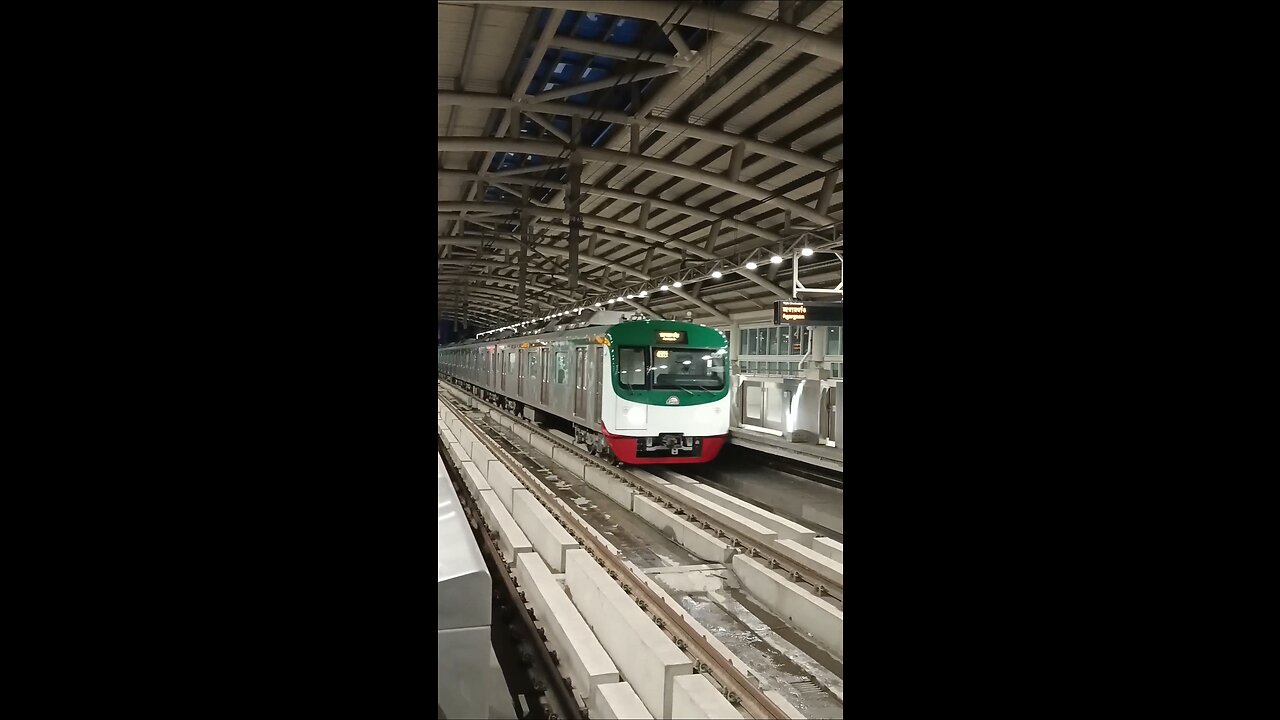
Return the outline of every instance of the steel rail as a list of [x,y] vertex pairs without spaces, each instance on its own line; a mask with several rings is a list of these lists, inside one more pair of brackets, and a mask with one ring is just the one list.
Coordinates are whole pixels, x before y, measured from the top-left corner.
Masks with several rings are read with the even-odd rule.
[[734,547],[744,548],[752,558],[763,558],[770,567],[785,571],[792,581],[810,586],[816,594],[829,596],[843,603],[843,579],[828,574],[825,568],[812,566],[796,561],[772,548],[769,544],[749,537],[745,538],[739,533],[694,509],[686,508],[684,499],[667,492],[659,485],[605,462],[581,449],[576,443],[566,441],[532,423],[462,389],[454,387],[460,392],[504,413],[530,431],[569,451],[614,477],[640,490],[670,509],[676,509],[692,521],[696,519],[704,528],[714,530],[719,537],[728,538]]
[[[571,691],[571,684],[561,673],[559,663],[544,642],[536,642],[535,638],[545,640],[544,632],[536,627],[533,611],[524,607],[522,594],[513,580],[495,540],[496,530],[489,527],[462,477],[463,470],[446,461],[445,468],[464,511],[469,513],[469,519],[491,573],[491,585],[495,591],[502,589],[529,636],[531,645],[535,646],[544,671],[553,681],[550,688],[541,689],[546,697],[546,690],[550,690],[549,704],[561,712],[551,714],[574,720],[586,717]],[[449,457],[444,438],[437,434],[437,451],[442,458]],[[491,616],[491,624],[499,619]],[[500,581],[493,574],[501,574]]]
[[[481,431],[476,436],[497,459],[507,466],[529,491],[621,586],[624,591],[636,598],[638,607],[653,616],[658,627],[673,638],[676,645],[693,659],[697,670],[714,679],[723,687],[730,702],[740,704],[750,717],[786,720],[789,716],[780,708],[747,676],[733,662],[733,658],[725,658],[697,631],[686,622],[678,607],[670,608],[666,597],[660,597],[649,588],[644,576],[633,571],[620,555],[611,553],[587,521],[575,513],[570,513],[567,521],[554,501],[557,497],[541,484],[524,482],[526,468],[458,408],[458,416],[464,422]],[[630,584],[622,579],[629,578]]]

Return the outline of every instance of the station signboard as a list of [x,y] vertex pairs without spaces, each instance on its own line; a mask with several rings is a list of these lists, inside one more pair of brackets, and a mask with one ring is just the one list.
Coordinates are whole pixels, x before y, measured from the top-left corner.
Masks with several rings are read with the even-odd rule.
[[779,301],[775,303],[774,324],[780,324],[807,326],[843,326],[843,304],[817,304],[798,301]]

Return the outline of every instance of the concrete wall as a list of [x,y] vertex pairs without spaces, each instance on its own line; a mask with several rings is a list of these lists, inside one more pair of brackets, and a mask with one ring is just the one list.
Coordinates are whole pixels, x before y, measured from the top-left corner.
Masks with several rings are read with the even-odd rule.
[[638,516],[702,560],[709,562],[729,563],[735,549],[708,532],[667,510],[651,499],[635,495],[633,502],[633,511]]
[[566,582],[573,601],[619,669],[652,714],[665,719],[672,718],[672,695],[674,677],[692,674],[693,664],[635,603],[584,550],[571,550],[566,553]]
[[634,489],[624,484],[621,480],[594,466],[586,466],[585,471],[585,480],[587,484],[609,497],[627,510],[632,510],[632,498],[634,494]]
[[811,546],[813,550],[839,562],[843,564],[843,543],[824,537],[822,538],[816,538],[814,542]]
[[593,702],[587,706],[591,720],[652,720],[652,716],[628,682],[617,683],[599,686],[598,691],[593,697]]
[[681,499],[687,511],[692,511],[701,516],[716,520],[746,537],[760,542],[773,543],[778,537],[776,532],[732,510],[716,504],[680,486],[670,485],[664,490]]
[[480,512],[492,530],[498,533],[498,546],[506,563],[514,563],[518,554],[524,552],[533,552],[533,546],[514,519],[503,505],[494,491],[480,491],[477,499]]
[[838,658],[843,659],[843,612],[755,560],[738,553],[733,557],[732,566],[743,587],[753,596],[795,628],[808,634],[814,642],[831,652]]
[[503,505],[509,512],[513,509],[512,500],[513,492],[527,491],[524,485],[513,475],[511,471],[500,463],[494,461],[489,464],[488,482],[498,496]]
[[513,517],[547,565],[556,572],[564,572],[564,555],[567,550],[581,546],[528,491],[513,493]]
[[543,625],[552,648],[557,651],[561,670],[571,679],[574,689],[584,700],[589,709],[600,685],[619,683],[619,671],[585,621],[555,579],[551,571],[536,553],[524,553],[519,556],[516,572],[516,577],[528,603],[534,608],[538,621]]
[[533,447],[548,457],[552,457],[554,445],[550,440],[540,435],[531,435],[529,442]]
[[[678,615],[693,632],[701,636],[714,652],[728,659],[735,669],[746,677],[758,687],[767,686],[768,682],[740,657],[732,652],[712,633],[706,630],[702,624],[692,616],[660,585],[650,575],[643,575],[642,580],[649,589],[672,612]],[[796,720],[804,717],[785,697],[775,692],[768,696],[787,717]],[[624,562],[627,566],[639,570],[631,562]]]
[[792,540],[808,547],[816,536],[815,531],[705,484],[680,476],[689,482],[680,486],[724,508],[731,510],[777,533],[778,537]]
[[704,675],[696,674],[676,677],[673,682],[672,717],[684,720],[703,720],[712,719],[721,720],[741,718],[742,714],[718,691]]
[[472,442],[471,458],[481,473],[487,478],[489,470],[490,461],[496,460],[493,454],[478,438]]
[[825,573],[825,578],[817,578],[824,580],[831,578],[843,587],[843,571],[842,564],[794,541],[785,539],[781,539],[776,542],[774,547],[783,555],[788,558],[816,568]]
[[467,461],[460,462],[463,478],[473,497],[477,497],[480,491],[492,489],[488,483],[480,473],[474,462]]
[[554,461],[576,477],[583,478],[586,466],[586,462],[571,451],[560,447],[554,447],[552,451],[552,457]]

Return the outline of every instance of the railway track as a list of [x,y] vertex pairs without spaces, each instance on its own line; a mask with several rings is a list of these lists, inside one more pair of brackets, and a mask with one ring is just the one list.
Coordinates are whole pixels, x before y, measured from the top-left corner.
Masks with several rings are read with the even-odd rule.
[[[519,461],[467,416],[464,408],[458,408],[458,416],[471,425],[477,437],[495,457],[509,468],[517,478],[529,478],[536,481],[523,483],[529,491],[621,586],[627,593],[632,595],[641,609],[651,614],[656,624],[672,638],[673,642],[693,660],[697,669],[718,683],[729,701],[741,707],[749,717],[785,719],[791,717],[771,699],[737,665],[732,657],[725,658],[707,639],[705,630],[700,631],[688,625],[678,607],[671,607],[669,598],[654,593],[639,570],[609,549],[610,545],[597,531],[578,515],[561,513],[554,494],[529,474]],[[467,398],[497,409],[493,405],[465,393]],[[613,467],[599,462],[599,467]],[[462,395],[462,390],[452,389]]]
[[445,388],[456,397],[465,397],[468,401],[496,411],[510,420],[554,445],[574,453],[577,458],[605,472],[659,502],[665,507],[713,532],[719,537],[754,558],[761,559],[774,569],[779,569],[788,575],[792,581],[806,587],[816,595],[824,595],[838,601],[837,607],[843,609],[843,579],[827,573],[826,568],[809,565],[777,551],[765,541],[743,534],[713,518],[704,516],[696,509],[687,507],[682,497],[667,490],[665,486],[628,470],[625,466],[617,466],[592,455],[582,446],[506,410],[448,382],[441,381],[440,387]]

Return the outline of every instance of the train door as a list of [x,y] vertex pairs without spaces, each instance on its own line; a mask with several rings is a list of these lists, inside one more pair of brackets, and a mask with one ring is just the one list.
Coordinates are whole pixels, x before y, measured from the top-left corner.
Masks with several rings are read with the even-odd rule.
[[602,397],[603,393],[602,378],[606,373],[607,359],[604,346],[596,345],[594,352],[594,366],[591,383],[594,390],[594,414],[592,418],[594,424],[598,425],[601,421],[602,415]]
[[542,348],[540,351],[541,378],[540,389],[540,401],[543,406],[549,406],[549,395],[552,372],[549,362],[549,348]]
[[586,391],[586,347],[580,347],[575,349],[575,396],[574,413],[576,417],[587,418]]
[[506,393],[506,351],[497,351],[496,355],[498,359],[498,375],[495,380],[500,392]]
[[530,349],[525,352],[525,357],[527,365],[525,386],[524,390],[526,394],[523,399],[530,401],[536,401],[540,393],[539,386],[540,373],[538,366],[539,353],[538,349]]
[[525,380],[524,379],[525,374],[523,356],[526,351],[522,350],[518,351],[517,360],[517,397],[523,397]]

